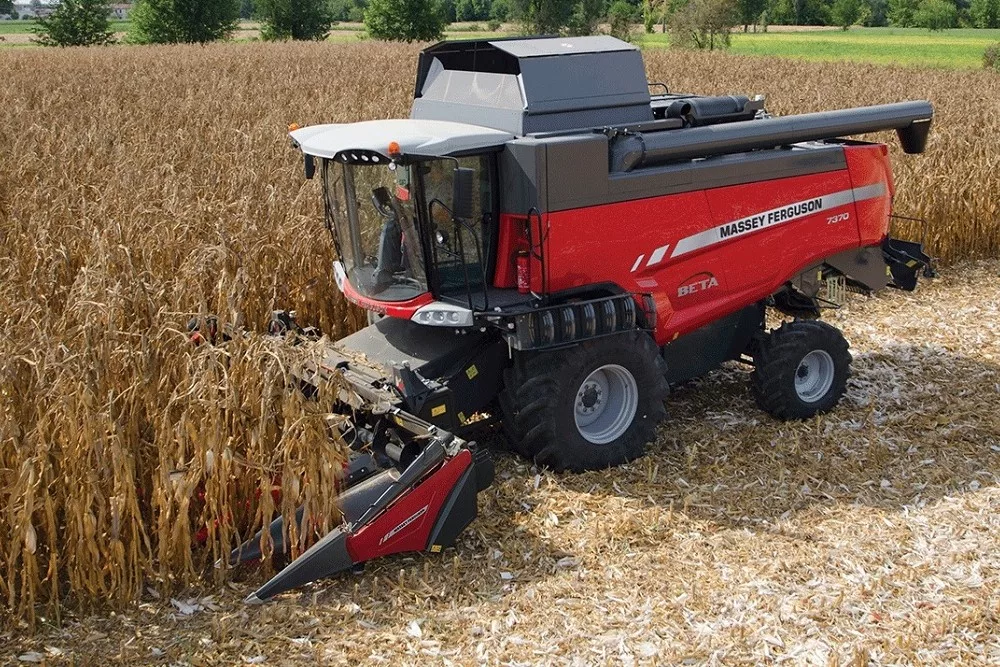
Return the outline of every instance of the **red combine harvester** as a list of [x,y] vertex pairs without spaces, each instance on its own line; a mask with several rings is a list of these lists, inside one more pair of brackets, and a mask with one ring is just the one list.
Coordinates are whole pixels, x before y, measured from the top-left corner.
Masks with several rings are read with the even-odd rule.
[[[761,98],[680,95],[647,83],[640,52],[632,46],[607,36],[448,42],[429,47],[420,56],[410,118],[307,127],[290,132],[305,157],[305,177],[322,179],[327,226],[337,250],[336,281],[347,299],[373,313],[372,325],[331,345],[325,361],[302,376],[304,390],[338,378],[342,404],[333,409],[351,415],[343,434],[354,451],[343,486],[344,522],[247,599],[252,603],[387,554],[449,547],[476,515],[476,495],[493,481],[490,453],[461,437],[485,414],[498,415],[512,449],[552,469],[578,471],[612,466],[640,457],[662,419],[669,386],[701,375],[732,359],[753,364],[752,391],[762,409],[781,419],[803,419],[834,408],[844,391],[852,359],[841,331],[817,319],[833,292],[878,290],[888,285],[911,291],[930,261],[919,244],[889,238],[894,187],[885,145],[841,138],[895,129],[905,153],[923,152],[934,111],[928,102],[911,102],[782,117],[767,115]],[[260,557],[260,533],[231,554],[231,564]],[[276,312],[272,332],[298,328],[289,314]],[[768,308],[794,318],[768,332]],[[276,550],[285,548],[282,520],[269,526]]]

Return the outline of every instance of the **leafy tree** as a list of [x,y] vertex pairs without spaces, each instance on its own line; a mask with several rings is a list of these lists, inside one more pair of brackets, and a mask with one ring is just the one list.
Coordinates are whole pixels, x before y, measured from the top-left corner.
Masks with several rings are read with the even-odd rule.
[[509,0],[493,0],[491,4],[490,15],[490,19],[494,21],[503,22],[509,21],[512,15],[512,8]]
[[820,0],[772,0],[768,8],[770,23],[779,24],[810,25],[827,25],[829,20],[828,7]]
[[631,41],[632,37],[632,25],[634,18],[634,11],[633,7],[623,0],[616,0],[609,9],[608,14],[609,31],[610,35],[624,41]]
[[565,31],[570,35],[590,35],[595,33],[600,22],[605,19],[604,6],[604,0],[579,0],[574,7]]
[[869,27],[883,27],[888,25],[888,4],[887,0],[867,0],[867,12],[864,17],[863,24]]
[[261,37],[266,40],[323,40],[328,36],[333,20],[332,12],[326,0],[257,0],[257,8],[256,15],[262,22]]
[[239,19],[241,0],[139,0],[131,13],[132,25],[129,41],[136,43],[204,43],[226,38],[236,29]]
[[573,13],[573,0],[512,0],[511,4],[514,17],[522,23],[525,31],[534,34],[558,34],[568,23]]
[[665,34],[668,32],[668,24],[670,19],[675,13],[686,5],[689,0],[660,0],[660,10],[661,32]]
[[482,21],[490,18],[490,5],[489,0],[456,0],[455,5],[456,21]]
[[76,46],[105,45],[114,43],[114,35],[110,28],[108,4],[103,0],[63,0],[50,16],[36,19],[35,42],[45,46]]
[[[593,34],[601,20],[605,18],[604,7],[604,0],[510,0],[511,18],[518,20],[522,25],[524,31],[533,34],[556,34],[565,33],[573,35]],[[630,12],[635,12],[630,4]]]
[[1000,0],[972,0],[970,7],[970,12],[974,27],[979,28],[996,28],[1000,27]]
[[767,8],[767,0],[737,0],[736,4],[739,15],[739,23],[743,25],[744,32],[748,32],[749,25],[756,25],[761,16]]
[[328,5],[330,9],[331,15],[335,21],[345,21],[349,20],[350,12],[355,6],[351,0],[329,0]]
[[446,21],[441,7],[436,0],[371,0],[364,15],[364,23],[369,34],[376,39],[395,41],[427,41],[440,39]]
[[956,27],[958,19],[958,11],[955,5],[945,0],[921,0],[914,17],[915,23],[919,26],[935,31]]
[[687,4],[673,13],[669,25],[671,44],[677,46],[711,50],[728,46],[730,41],[730,31],[738,19],[738,13],[735,6],[735,0],[690,0]]
[[790,0],[768,0],[768,4],[766,10],[768,23],[779,24],[791,23],[794,22],[794,9]]
[[852,25],[856,23],[861,17],[863,8],[862,0],[834,0],[830,13],[831,19],[845,31]]
[[920,0],[888,0],[888,10],[887,14],[889,23],[895,27],[913,27],[916,25],[914,17]]
[[255,10],[255,5],[254,0],[241,0],[240,5],[240,19],[250,19],[254,16]]
[[654,32],[655,24],[655,17],[653,8],[650,0],[643,0],[642,8],[644,29],[647,34],[650,34]]
[[0,0],[0,14],[9,15],[13,14],[14,12],[13,0]]
[[970,11],[971,0],[947,0],[956,6],[957,12],[957,18],[956,27],[973,27],[973,22]]
[[363,4],[359,3],[353,6],[349,12],[348,20],[355,23],[364,23],[364,15],[367,10],[367,0]]

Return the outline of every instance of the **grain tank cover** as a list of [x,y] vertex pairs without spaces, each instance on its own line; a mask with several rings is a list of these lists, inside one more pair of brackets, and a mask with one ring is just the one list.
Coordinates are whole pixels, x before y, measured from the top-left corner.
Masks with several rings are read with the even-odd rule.
[[649,93],[641,53],[632,45],[608,36],[569,38],[524,38],[443,42],[427,48],[420,54],[411,118],[455,121],[503,130],[518,135],[653,121]]

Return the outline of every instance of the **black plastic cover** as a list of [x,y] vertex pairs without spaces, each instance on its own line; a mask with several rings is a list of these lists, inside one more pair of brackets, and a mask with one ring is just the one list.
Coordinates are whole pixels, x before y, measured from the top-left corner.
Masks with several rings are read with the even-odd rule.
[[425,548],[434,552],[441,548],[453,545],[458,536],[475,518],[477,514],[477,488],[474,470],[471,467],[465,471],[451,491],[437,518]]

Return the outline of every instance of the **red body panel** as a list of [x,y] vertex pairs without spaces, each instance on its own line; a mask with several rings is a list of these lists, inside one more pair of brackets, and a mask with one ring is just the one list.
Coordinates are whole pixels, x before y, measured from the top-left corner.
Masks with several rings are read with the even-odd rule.
[[528,218],[519,215],[501,214],[499,218],[499,230],[496,265],[493,282],[493,286],[499,288],[517,288],[517,280],[516,257],[519,251],[525,251],[530,250],[525,232]]
[[462,475],[472,464],[472,455],[468,449],[463,449],[417,486],[401,497],[399,501],[380,516],[347,538],[347,550],[352,560],[356,563],[391,554],[424,549],[443,505]]
[[[809,265],[848,249],[878,244],[887,232],[892,188],[887,162],[880,145],[845,147],[849,169],[557,212],[547,215],[546,260],[550,292],[610,281],[633,293],[652,293],[657,307],[656,340],[660,345],[768,296]],[[731,237],[708,239],[713,231],[751,223],[759,215],[762,226],[733,232]],[[855,205],[854,190],[866,186],[882,192]]]
[[404,319],[410,319],[418,309],[434,301],[432,294],[428,291],[410,300],[397,302],[378,301],[360,295],[346,278],[340,287],[343,294],[349,301],[367,310],[374,311],[392,317]]
[[888,148],[883,144],[848,147],[845,152],[853,188],[858,188],[884,182],[888,193],[888,197],[861,201],[857,203],[858,224],[861,246],[878,244],[883,240],[888,230],[888,218],[891,213],[892,199],[894,195],[894,183],[888,157]]

